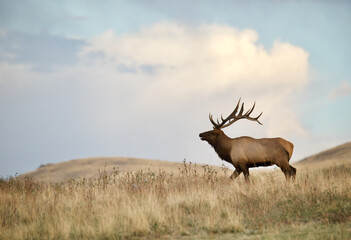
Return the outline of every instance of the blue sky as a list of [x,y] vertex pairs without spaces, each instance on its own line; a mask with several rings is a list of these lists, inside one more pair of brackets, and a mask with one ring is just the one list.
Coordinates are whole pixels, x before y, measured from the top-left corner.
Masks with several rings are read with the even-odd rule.
[[348,122],[351,117],[351,51],[349,45],[351,41],[351,4],[347,1],[273,1],[266,1],[89,1],[0,1],[0,176],[7,176],[32,170],[42,164],[59,162],[82,157],[105,156],[126,156],[178,161],[186,160],[199,163],[222,164],[219,159],[208,145],[198,139],[198,133],[212,128],[208,119],[209,111],[215,115],[228,114],[240,96],[248,106],[257,100],[257,113],[263,111],[263,127],[249,122],[240,122],[224,131],[231,137],[248,135],[259,138],[280,136],[295,143],[294,161],[322,150],[351,140],[351,128]]

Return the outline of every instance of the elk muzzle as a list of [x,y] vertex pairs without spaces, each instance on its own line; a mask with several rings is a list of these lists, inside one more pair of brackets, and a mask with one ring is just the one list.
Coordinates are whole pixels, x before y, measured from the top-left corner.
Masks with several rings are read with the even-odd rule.
[[204,135],[206,133],[200,133],[199,136],[202,141],[204,141],[205,140]]

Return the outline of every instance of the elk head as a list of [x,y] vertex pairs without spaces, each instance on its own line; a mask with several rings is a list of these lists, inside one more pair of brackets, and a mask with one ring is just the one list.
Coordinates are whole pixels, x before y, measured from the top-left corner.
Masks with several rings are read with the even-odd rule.
[[213,119],[213,115],[209,114],[209,119],[213,126],[213,130],[201,133],[199,136],[203,141],[207,141],[210,145],[214,146],[216,143],[219,136],[224,135],[223,131],[220,129],[222,129],[231,125],[235,122],[240,119],[245,119],[258,122],[258,123],[262,125],[262,123],[258,120],[260,116],[261,116],[263,112],[261,112],[258,116],[254,118],[249,116],[253,111],[255,107],[255,102],[254,104],[245,114],[244,111],[244,103],[241,104],[240,111],[239,109],[241,98],[240,98],[234,110],[225,120],[221,114],[221,122],[217,119],[216,123]]

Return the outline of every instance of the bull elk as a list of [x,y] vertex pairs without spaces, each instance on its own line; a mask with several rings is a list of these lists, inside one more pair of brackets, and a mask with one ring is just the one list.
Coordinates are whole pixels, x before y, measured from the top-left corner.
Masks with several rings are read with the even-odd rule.
[[287,180],[291,177],[295,178],[297,170],[288,163],[292,155],[294,145],[290,142],[282,138],[268,138],[256,139],[246,136],[235,138],[229,138],[222,130],[222,129],[231,125],[238,120],[245,119],[256,122],[262,125],[259,119],[263,112],[262,112],[256,117],[249,117],[255,108],[255,104],[244,114],[244,104],[243,102],[239,111],[240,98],[233,112],[225,119],[221,116],[221,122],[215,122],[211,114],[209,114],[209,119],[213,126],[213,130],[201,133],[199,136],[203,141],[207,141],[214,149],[221,159],[232,164],[236,169],[230,177],[232,179],[236,179],[243,171],[246,181],[248,181],[249,173],[249,168],[253,167],[277,165],[282,170]]

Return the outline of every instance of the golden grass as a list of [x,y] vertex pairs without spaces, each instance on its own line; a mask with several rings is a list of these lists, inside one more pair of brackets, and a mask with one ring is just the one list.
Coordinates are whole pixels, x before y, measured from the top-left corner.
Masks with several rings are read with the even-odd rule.
[[[287,182],[280,170],[252,174],[251,182],[247,184],[242,177],[234,181],[228,179],[230,173],[219,173],[211,167],[198,168],[191,164],[184,163],[178,174],[167,173],[161,170],[155,172],[150,170],[122,173],[117,169],[110,173],[101,170],[100,175],[94,179],[67,180],[59,183],[38,182],[28,178],[19,178],[1,179],[0,184],[0,239],[95,239],[174,238],[223,238],[230,239],[234,237],[254,238],[258,237],[275,238],[281,234],[296,238],[300,236],[319,236],[314,229],[331,229],[326,232],[325,238],[350,238],[351,204],[351,165],[343,165],[312,171],[298,171],[296,182]],[[299,233],[308,235],[293,235]]]

